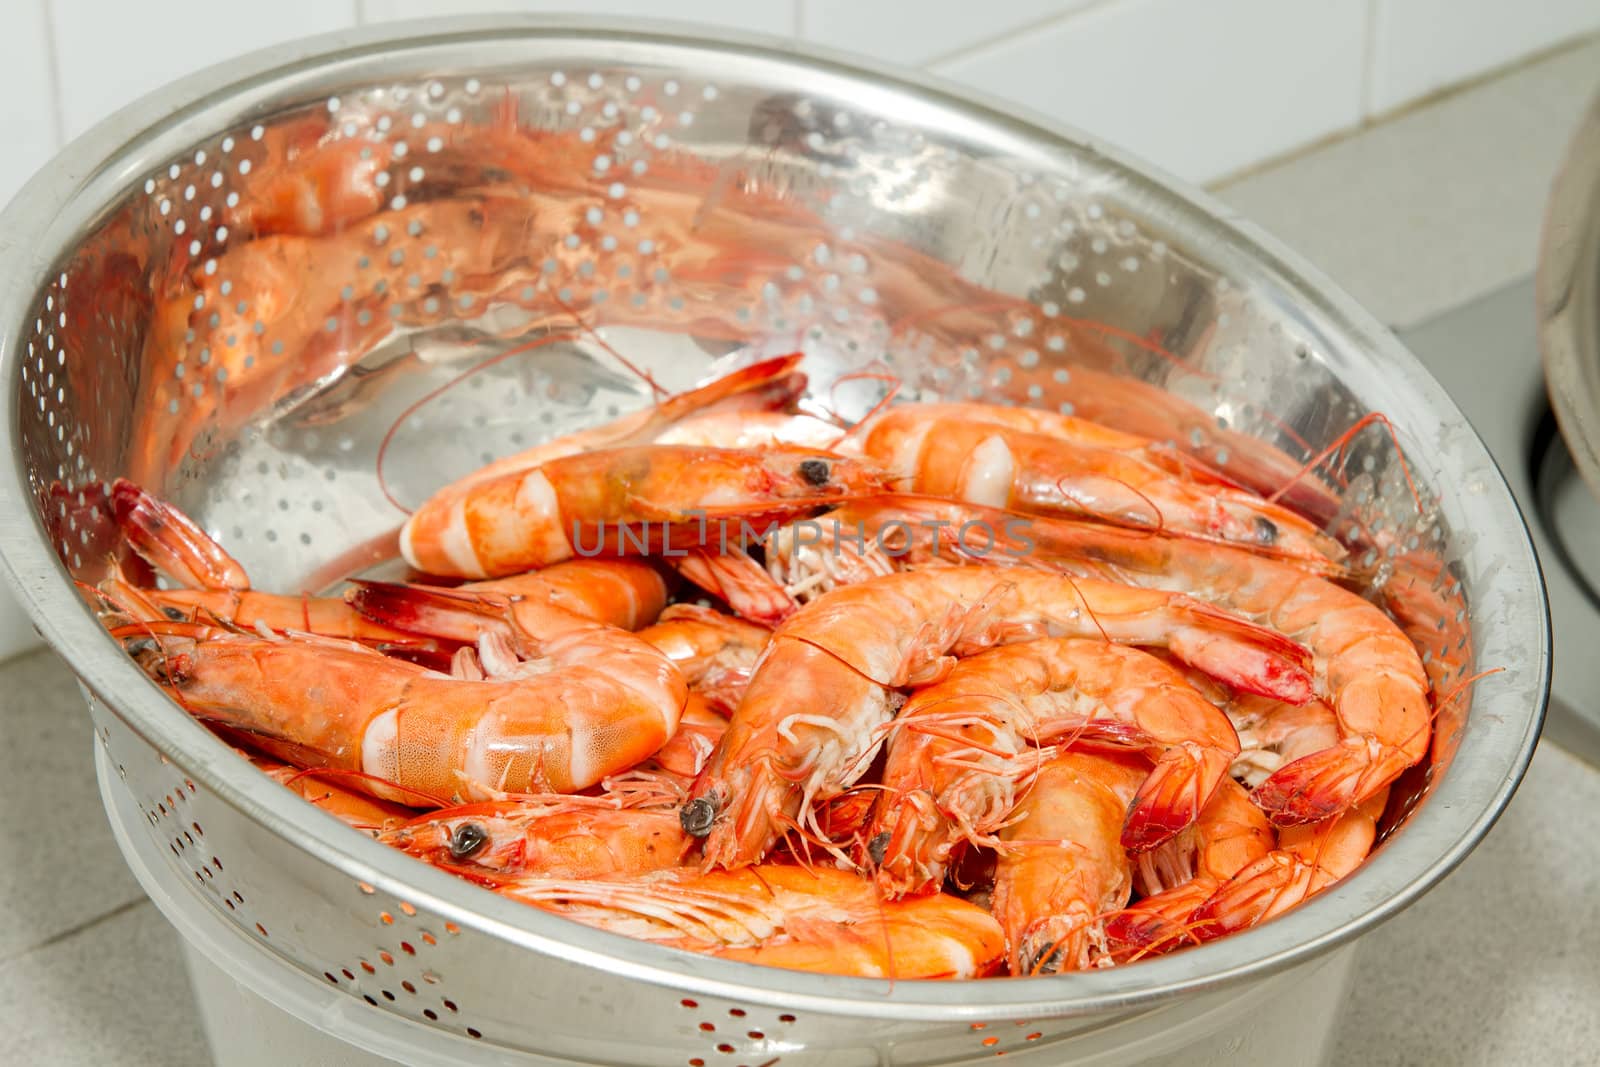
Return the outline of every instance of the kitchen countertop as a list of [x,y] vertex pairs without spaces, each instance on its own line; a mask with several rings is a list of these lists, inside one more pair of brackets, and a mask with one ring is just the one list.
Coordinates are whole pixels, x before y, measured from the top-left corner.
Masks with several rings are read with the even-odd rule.
[[[1600,1054],[1600,850],[1600,773],[1546,743],[1502,820],[1463,866],[1427,897],[1363,942],[1354,989],[1340,1027],[1332,1062],[1375,1065],[1545,1063],[1593,1063]],[[1393,327],[1410,326],[1531,272],[1543,199],[1568,135],[1600,82],[1600,40],[1590,40],[1408,112],[1357,134],[1233,181],[1215,191],[1241,215],[1276,233],[1323,268]],[[69,672],[52,653],[36,651],[0,665],[0,801],[6,814],[0,838],[0,1063],[88,1064],[203,1064],[207,1056],[175,936],[126,870],[112,841],[94,784],[88,719]]]

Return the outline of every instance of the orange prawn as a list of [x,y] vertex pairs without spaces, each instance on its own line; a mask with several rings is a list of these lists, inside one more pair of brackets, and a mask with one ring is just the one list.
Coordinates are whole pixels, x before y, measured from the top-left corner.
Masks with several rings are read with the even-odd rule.
[[691,842],[679,825],[671,802],[641,805],[610,797],[551,796],[527,797],[471,804],[436,810],[378,834],[379,840],[434,864],[492,883],[530,873],[558,878],[591,878],[640,873],[679,865]]
[[870,879],[833,869],[766,864],[737,871],[704,872],[681,868],[622,879],[575,880],[530,877],[499,888],[502,894],[582,923],[674,947],[728,959],[802,971],[898,979],[971,978],[991,973],[1004,955],[1004,939],[1000,927],[984,909],[950,895],[938,894],[892,902],[880,900]]
[[299,765],[350,770],[349,783],[380,798],[407,801],[418,795],[472,800],[508,792],[581,790],[650,756],[674,734],[688,692],[680,674],[666,657],[632,634],[546,607],[534,660],[521,662],[504,636],[486,632],[466,676],[454,677],[385,656],[359,643],[302,635],[269,637],[167,619],[155,606],[121,603],[115,605],[133,620],[111,631],[190,714],[270,741]]
[[1140,761],[1080,752],[1067,752],[1041,767],[1025,802],[1021,816],[1003,831],[991,907],[1005,931],[1011,974],[1018,975],[1050,974],[1085,969],[1106,949],[1102,918],[1126,905],[1132,889],[1131,864],[1118,840],[1124,810],[1149,769]]
[[1194,821],[1223,780],[1240,743],[1222,711],[1199,696],[1178,671],[1145,652],[1098,640],[1059,638],[1030,641],[988,651],[958,662],[942,682],[915,692],[893,723],[883,775],[884,789],[869,832],[869,847],[886,891],[898,895],[942,883],[953,848],[962,842],[989,845],[1016,803],[1019,778],[1031,765],[1024,757],[1027,744],[1096,743],[1142,749],[1155,763],[1124,807],[1121,846],[1140,853],[1156,847]]
[[1176,475],[1132,450],[1085,446],[1066,436],[1043,434],[954,414],[926,413],[922,404],[891,407],[854,430],[846,446],[901,476],[917,492],[1026,512],[1078,515],[1116,524],[1227,543],[1289,559],[1321,574],[1335,570],[1344,548],[1299,515],[1245,491]]
[[828,453],[802,450],[751,451],[680,446],[643,446],[591,452],[553,460],[533,469],[476,483],[462,492],[433,497],[408,519],[399,538],[402,554],[417,569],[439,575],[482,578],[530,569],[584,554],[672,551],[670,528],[679,531],[678,548],[711,543],[744,520],[790,515],[887,488],[890,479],[868,465]]
[[1357,870],[1376,842],[1377,824],[1386,804],[1388,791],[1385,787],[1344,813],[1314,825],[1296,826],[1279,831],[1279,847],[1245,868],[1214,891],[1189,917],[1188,927],[1194,939],[1204,941],[1249,928],[1292,909]]
[[1293,642],[1186,597],[1037,571],[998,572],[990,568],[930,567],[843,587],[803,608],[776,630],[713,758],[697,780],[683,817],[690,832],[707,838],[704,851],[707,866],[742,866],[756,861],[786,828],[799,828],[802,814],[852,784],[865,770],[898,706],[897,688],[939,681],[959,655],[1042,636],[1077,636],[1165,648],[1184,661],[1240,686],[1296,701],[1310,698],[1303,650]]
[[1188,917],[1222,885],[1274,849],[1277,837],[1268,819],[1252,802],[1246,789],[1226,778],[1192,827],[1155,850],[1137,857],[1134,880],[1143,898],[1106,920],[1105,933],[1115,955],[1133,951],[1143,954],[1189,941]]
[[[789,588],[830,588],[875,566],[900,567],[955,556],[1017,573],[1046,569],[1191,596],[1278,633],[1311,651],[1315,694],[1337,717],[1339,741],[1283,764],[1255,789],[1255,799],[1280,827],[1320,821],[1365,801],[1427,755],[1432,730],[1429,679],[1411,639],[1379,607],[1353,592],[1295,566],[1222,545],[1059,518],[1016,516],[1000,510],[932,498],[900,496],[852,502],[816,521],[826,531],[835,517],[848,516],[856,536],[871,542],[862,554],[850,542],[806,552],[781,539],[769,540],[768,565]],[[884,531],[896,524],[910,544],[892,556],[881,549]],[[981,530],[976,553],[961,533],[970,526]]]

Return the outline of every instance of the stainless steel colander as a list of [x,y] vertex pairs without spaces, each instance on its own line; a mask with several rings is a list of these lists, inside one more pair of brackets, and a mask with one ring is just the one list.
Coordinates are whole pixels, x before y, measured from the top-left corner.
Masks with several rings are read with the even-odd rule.
[[[946,87],[752,39],[711,41],[674,31],[503,17],[356,32],[260,53],[143,99],[70,146],[0,216],[0,358],[5,390],[0,432],[14,459],[0,481],[0,550],[34,622],[84,681],[109,800],[138,868],[172,887],[162,906],[203,916],[289,978],[322,984],[321,1014],[390,1030],[393,1055],[642,1064],[948,1064],[1043,1049],[1215,1001],[1355,937],[1413,901],[1460,861],[1492,824],[1523,774],[1539,730],[1548,677],[1547,619],[1535,560],[1515,506],[1486,452],[1449,401],[1394,339],[1325,280],[1218,207],[1085,138],[966,101]],[[499,898],[361,837],[261,776],[166,698],[108,638],[72,585],[101,577],[109,540],[98,487],[125,475],[176,501],[230,547],[263,589],[315,589],[390,557],[402,506],[488,459],[650,401],[650,380],[675,389],[743,361],[800,348],[818,400],[852,416],[870,408],[894,379],[902,397],[986,397],[1080,409],[1166,435],[1229,470],[1265,446],[1292,470],[1374,410],[1389,416],[1407,465],[1380,424],[1356,434],[1326,486],[1337,502],[1319,517],[1349,542],[1427,654],[1445,706],[1430,773],[1416,773],[1389,814],[1394,833],[1361,872],[1300,910],[1241,937],[1122,969],[1055,978],[940,984],[819,977],[704,959],[590,930]],[[377,199],[341,194],[320,141],[382,191]]]

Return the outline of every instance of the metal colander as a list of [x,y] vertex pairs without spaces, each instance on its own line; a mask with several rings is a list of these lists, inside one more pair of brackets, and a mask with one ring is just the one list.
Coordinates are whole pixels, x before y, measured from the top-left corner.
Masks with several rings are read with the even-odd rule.
[[[1217,207],[1084,138],[960,99],[944,87],[762,42],[505,17],[354,32],[270,51],[195,77],[133,105],[70,146],[0,217],[3,438],[15,460],[0,482],[0,548],[32,619],[81,677],[93,714],[108,803],[140,868],[175,886],[165,906],[205,913],[292,975],[323,985],[322,1012],[400,1035],[389,1045],[417,1057],[662,1064],[947,1064],[1052,1047],[1141,1018],[1166,1018],[1347,941],[1417,898],[1471,850],[1514,791],[1536,741],[1548,677],[1547,625],[1537,567],[1516,508],[1486,452],[1448,400],[1396,341],[1322,278]],[[1442,700],[1433,764],[1398,790],[1386,843],[1361,872],[1300,910],[1248,934],[1132,967],[1054,978],[957,983],[885,982],[790,973],[688,955],[578,926],[495,896],[364,838],[260,775],[162,694],[103,631],[72,585],[101,577],[111,537],[99,495],[108,479],[130,476],[198,517],[267,589],[313,590],[390,558],[402,507],[485,461],[642,404],[732,366],[801,348],[816,400],[853,417],[897,383],[900,398],[993,398],[1082,412],[1163,436],[1230,471],[1253,457],[1292,471],[1374,410],[1389,416],[1408,462],[1380,423],[1357,433],[1324,484],[1325,514],[1426,653]],[[369,176],[378,198],[341,194],[330,158]]]

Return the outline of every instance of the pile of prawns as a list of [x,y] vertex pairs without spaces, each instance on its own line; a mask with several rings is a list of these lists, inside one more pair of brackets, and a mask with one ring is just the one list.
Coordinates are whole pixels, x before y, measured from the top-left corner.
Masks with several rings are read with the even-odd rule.
[[1353,872],[1371,850],[1391,782],[1429,750],[1429,682],[1416,649],[1388,614],[1345,586],[1344,550],[1309,521],[1169,446],[1056,412],[974,403],[886,403],[852,426],[798,412],[805,384],[795,355],[757,363],[635,413],[496,462],[437,492],[404,523],[399,549],[426,582],[351,581],[342,598],[264,593],[191,519],[125,480],[107,490],[128,554],[92,592],[113,634],[174,700],[306,798],[380,840],[510,897],[583,923],[718,957],[821,972],[909,979],[1045,974],[1117,965],[1253,927]]

